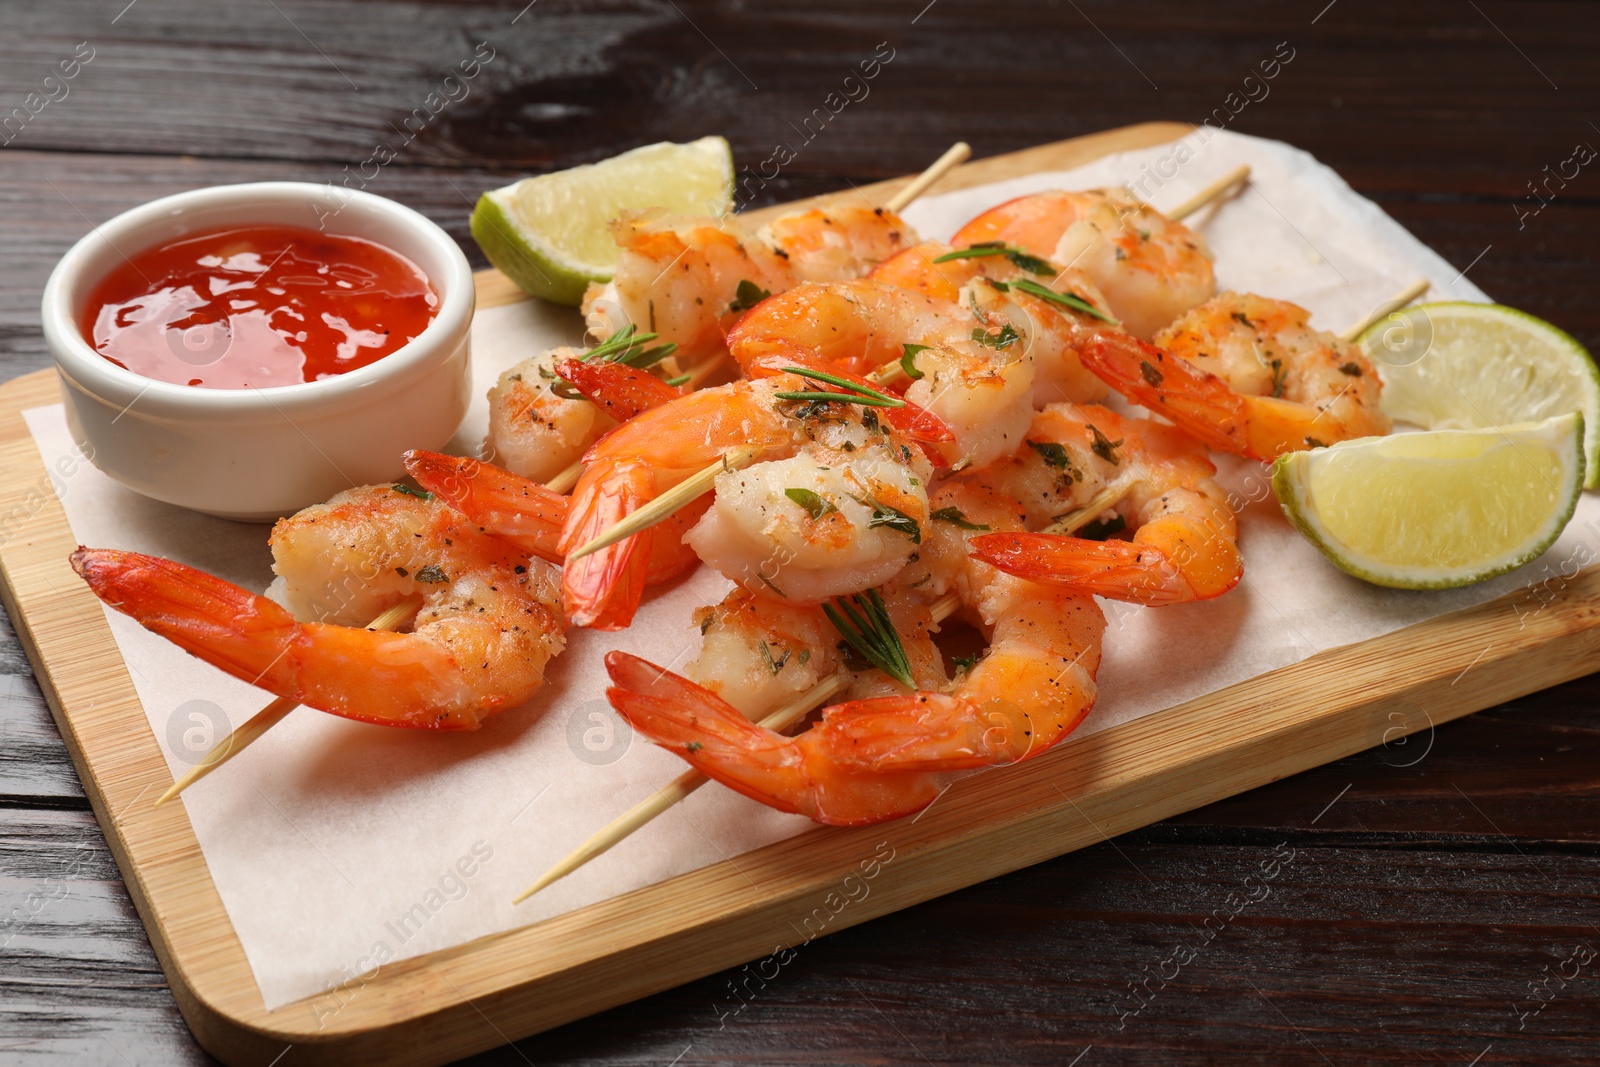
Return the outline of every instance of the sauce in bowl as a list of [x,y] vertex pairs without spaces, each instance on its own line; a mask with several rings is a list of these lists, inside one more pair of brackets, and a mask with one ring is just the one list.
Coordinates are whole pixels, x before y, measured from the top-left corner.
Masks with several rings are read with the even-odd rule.
[[120,263],[93,290],[83,312],[82,333],[99,355],[141,376],[170,383],[217,389],[281,386],[324,379],[366,366],[392,353],[423,332],[439,308],[439,298],[423,272],[404,256],[376,242],[291,226],[275,225],[226,228],[195,234],[145,250]]

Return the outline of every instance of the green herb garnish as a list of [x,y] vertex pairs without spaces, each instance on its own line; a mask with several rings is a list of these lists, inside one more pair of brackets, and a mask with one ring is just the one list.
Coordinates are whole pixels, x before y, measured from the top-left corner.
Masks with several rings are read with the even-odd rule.
[[967,519],[959,508],[953,506],[938,509],[932,512],[930,516],[934,520],[946,522],[968,531],[987,531],[991,528],[987,525],[973,523]]
[[987,329],[980,327],[973,330],[971,336],[973,341],[999,351],[1004,351],[1020,340],[1020,336],[1010,323],[1005,323],[997,333],[992,333]]
[[697,741],[693,741],[686,744],[686,751],[691,754],[699,751],[704,747],[702,742]]
[[903,345],[904,353],[900,361],[900,365],[904,373],[913,380],[921,380],[925,374],[914,365],[914,357],[921,352],[926,350],[931,346],[907,343]]
[[1120,465],[1120,461],[1114,451],[1123,444],[1124,440],[1111,441],[1094,424],[1088,424],[1088,428],[1093,436],[1091,450],[1098,456],[1114,465]]
[[1286,376],[1282,359],[1274,359],[1268,361],[1271,369],[1271,397],[1276,398],[1282,398],[1286,382]]
[[1066,448],[1058,443],[1027,440],[1026,444],[1040,455],[1049,466],[1060,469],[1071,470],[1073,466]]
[[775,661],[765,640],[758,641],[758,646],[763,659],[772,674],[776,675],[783,669],[790,657],[792,650],[785,650],[779,659]]
[[432,583],[443,583],[449,581],[447,574],[442,567],[436,564],[430,564],[417,571],[416,578],[419,582]]
[[1024,249],[1001,242],[982,242],[962,249],[958,249],[935,258],[932,262],[936,264],[960,259],[1003,256],[1021,269],[1039,275],[1052,275],[1056,273],[1055,267],[1043,258],[1033,255]]
[[1140,361],[1140,371],[1142,376],[1150,386],[1158,389],[1164,377],[1161,371],[1148,361]]
[[1092,303],[1074,293],[1065,293],[1054,290],[1028,279],[1019,279],[1011,283],[1011,288],[1082,313],[1104,322],[1116,324],[1118,320],[1095,307]]
[[1086,524],[1079,529],[1074,536],[1084,539],[1102,541],[1126,528],[1126,519],[1120,515],[1114,515],[1110,518],[1103,520],[1096,519]]
[[822,605],[824,612],[850,648],[875,667],[909,687],[915,686],[909,661],[900,637],[889,616],[881,596],[874,588],[848,598],[841,597]]
[[775,594],[781,598],[787,599],[788,595],[771,580],[764,575],[758,572],[756,577]]
[[422,500],[433,500],[433,495],[429,492],[411,487],[407,485],[397,483],[390,486],[394,492],[415,497]]
[[727,310],[731,312],[739,312],[748,310],[763,300],[771,296],[770,291],[762,288],[750,280],[740,280],[736,288],[735,300],[729,304]]
[[909,536],[913,544],[921,544],[921,530],[917,520],[896,508],[882,503],[874,499],[870,500],[852,496],[859,503],[872,509],[872,515],[868,523],[868,529],[885,525]]
[[905,401],[872,387],[860,384],[826,372],[795,366],[780,368],[787,373],[837,386],[847,391],[843,393],[812,391],[797,391],[775,392],[774,397],[791,400],[856,403],[864,406],[898,408],[905,406]]
[[787,488],[784,493],[788,498],[806,510],[811,520],[815,521],[838,510],[837,506],[826,500],[814,491],[803,488]]
[[975,666],[979,658],[977,655],[965,656],[953,655],[949,658],[958,671],[963,673],[970,672]]

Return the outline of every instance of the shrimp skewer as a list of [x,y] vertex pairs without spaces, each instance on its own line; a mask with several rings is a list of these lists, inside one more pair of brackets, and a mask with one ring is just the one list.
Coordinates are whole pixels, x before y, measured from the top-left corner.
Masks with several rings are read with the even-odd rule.
[[[707,688],[625,653],[613,652],[606,659],[614,683],[607,697],[629,723],[709,776],[762,803],[831,824],[856,825],[899,817],[923,809],[963,772],[1020,761],[1045,751],[1077,726],[1093,704],[1104,617],[1090,596],[1032,586],[968,557],[959,544],[968,534],[947,523],[937,535],[946,544],[939,556],[954,563],[945,578],[990,637],[990,652],[947,693],[912,675],[910,691],[849,701],[824,710],[822,722],[793,739],[760,727]],[[960,499],[960,510],[992,528],[1015,528],[1015,503],[985,487],[941,489],[938,500]],[[875,639],[888,642],[893,629],[879,628]]]
[[1031,416],[1035,366],[1016,332],[1003,324],[984,325],[958,304],[870,279],[801,287],[764,302],[729,335],[730,352],[751,377],[774,373],[793,364],[866,376],[886,364],[898,365],[913,352],[918,377],[905,389],[904,399],[935,415],[951,432],[952,439],[936,446],[948,467],[982,466],[1015,449]]
[[[686,484],[695,500],[714,482],[718,501],[687,537],[700,556],[732,578],[807,600],[885,580],[912,554],[927,514],[925,487],[932,469],[910,439],[865,407],[873,398],[843,392],[818,394],[804,388],[813,382],[796,374],[781,375],[699,391],[637,416],[595,446],[574,495],[560,545],[568,552],[563,584],[567,611],[575,624],[613,630],[628,625],[642,593],[644,560],[638,533],[606,541],[607,531]],[[737,469],[757,459],[768,461],[752,472]],[[824,395],[831,400],[784,399]],[[739,463],[722,458],[737,449]],[[714,477],[700,478],[710,461]],[[839,566],[841,550],[849,565]]]
[[[79,548],[72,565],[103,601],[225,672],[284,697],[349,719],[419,729],[474,729],[489,715],[525,702],[543,682],[545,664],[564,647],[553,568],[473,529],[443,505],[378,485],[348,491],[278,523],[272,537],[276,569],[284,583],[284,596],[307,623],[278,603],[184,565],[136,553]],[[381,632],[348,625],[352,620],[370,617],[416,593],[423,598],[412,633]]]
[[914,231],[897,215],[942,176],[970,156],[970,147],[959,141],[882,207],[872,207],[851,194],[780,216],[754,232],[738,218],[625,216],[612,227],[622,253],[612,282],[591,287],[582,307],[591,332],[605,338],[630,322],[645,327],[678,344],[680,359],[691,365],[723,350],[728,328],[761,297],[786,290],[803,281],[837,281],[861,276],[876,264],[917,241]]
[[1115,316],[1136,336],[1145,340],[1179,315],[1214,295],[1216,283],[1210,255],[1201,236],[1120,189],[1075,192],[1051,191],[1022,196],[978,215],[956,233],[950,242],[959,248],[994,243],[1018,246],[1035,255],[1085,272],[1105,295]]
[[1312,329],[1307,310],[1284,301],[1228,292],[1187,313],[1158,334],[1154,345],[1108,335],[1086,347],[1082,361],[1122,395],[1161,414],[1215,449],[1270,462],[1285,451],[1303,450],[1353,438],[1388,433],[1392,425],[1378,406],[1383,383],[1360,348],[1330,333]]
[[1203,446],[1178,429],[1093,406],[1055,405],[1040,414],[1030,432],[1030,454],[980,476],[1022,500],[1032,528],[1057,518],[1049,513],[1079,506],[1086,518],[1114,507],[1104,526],[1134,530],[1132,540],[1092,539],[1044,532],[981,532],[970,539],[972,556],[1020,578],[1114,599],[1154,606],[1210,599],[1231,590],[1242,575],[1236,521]]

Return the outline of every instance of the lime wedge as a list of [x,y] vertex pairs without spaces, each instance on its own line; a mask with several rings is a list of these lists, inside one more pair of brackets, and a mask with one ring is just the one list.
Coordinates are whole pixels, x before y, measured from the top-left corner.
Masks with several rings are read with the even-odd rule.
[[1368,329],[1359,340],[1377,366],[1384,383],[1382,409],[1392,417],[1429,429],[1475,429],[1543,419],[1577,410],[1586,421],[1587,488],[1600,487],[1600,370],[1584,347],[1564,331],[1533,316],[1505,306],[1473,303],[1446,302],[1421,305],[1394,313]]
[[1428,589],[1464,586],[1508,571],[1540,555],[1554,542],[1572,516],[1584,482],[1583,416],[1572,413],[1543,420],[1484,430],[1445,430],[1356,439],[1325,448],[1284,454],[1273,466],[1272,483],[1280,504],[1294,525],[1340,569],[1374,584],[1402,588]]
[[735,183],[731,148],[723,137],[707,137],[685,144],[663,142],[638,148],[601,162],[534,177],[482,194],[471,217],[471,232],[490,261],[528,293],[561,304],[578,305],[589,283],[610,280],[619,254],[607,225],[624,211],[663,208],[669,212],[720,215],[728,212]]

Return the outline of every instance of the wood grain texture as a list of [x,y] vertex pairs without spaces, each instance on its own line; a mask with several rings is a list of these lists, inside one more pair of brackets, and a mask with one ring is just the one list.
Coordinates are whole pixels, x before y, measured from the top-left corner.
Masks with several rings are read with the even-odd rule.
[[[860,108],[851,107],[761,194],[770,203],[917,169],[959,135],[982,155],[1150,118],[1199,120],[1279,41],[1292,41],[1297,58],[1229,128],[1288,140],[1315,153],[1495,296],[1553,320],[1600,348],[1600,303],[1594,296],[1600,182],[1590,167],[1520,228],[1517,197],[1594,132],[1593,6],[1577,2],[1362,4],[1111,2],[988,4],[951,0],[925,5],[674,3],[716,46],[687,30],[661,2],[540,3],[512,26],[523,4],[276,1],[286,19],[271,27],[243,1],[143,0],[111,22],[126,5],[57,0],[47,5],[0,2],[0,112],[17,105],[56,56],[89,39],[101,50],[72,90],[0,153],[0,378],[47,366],[35,316],[48,268],[91,224],[166,191],[261,178],[333,180],[420,102],[432,76],[481,39],[500,49],[473,107],[427,133],[371,187],[425,211],[477,254],[465,231],[466,200],[527,170],[590,159],[657,137],[728,133],[740,164],[755,166],[861,53],[890,37],[899,53]],[[1070,981],[1089,959],[1122,991],[1191,929],[1195,909],[1151,906],[1232,854],[1241,876],[1280,839],[1309,851],[1318,879],[1304,894],[1283,892],[1262,937],[1249,911],[1180,982],[1080,1063],[1317,1063],[1332,1062],[1590,1063],[1599,1008],[1593,982],[1574,982],[1520,1030],[1509,1006],[1583,929],[1504,923],[1518,851],[1560,885],[1542,903],[1594,896],[1594,871],[1565,863],[1591,855],[1600,793],[1590,719],[1600,687],[1589,678],[1441,727],[1426,758],[1383,747],[816,942],[722,1029],[713,1014],[737,968],[482,1056],[479,1063],[1068,1062],[1115,1021],[1111,991]],[[105,852],[92,890],[118,902],[122,921],[108,924],[89,887],[50,904],[57,937],[0,947],[0,1061],[57,1064],[210,1062],[185,1032]],[[28,857],[99,833],[16,646],[0,641],[0,823],[26,847],[0,847],[0,915],[49,886],[52,873]],[[1363,920],[1321,921],[1310,905],[1328,897],[1362,907]],[[359,59],[358,94],[293,29],[298,25],[340,64]],[[1425,921],[1385,922],[1428,899],[1443,902]],[[1373,871],[1407,858],[1385,887],[1373,888]],[[717,47],[758,80],[760,92],[739,81]],[[1241,974],[1283,1011],[1251,999]],[[1314,826],[1310,820],[1348,784],[1352,787]]]

